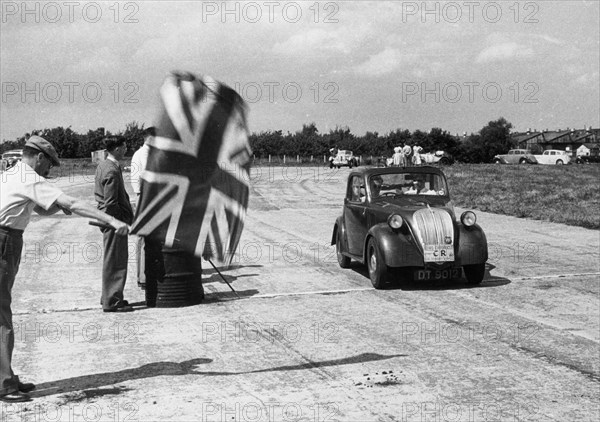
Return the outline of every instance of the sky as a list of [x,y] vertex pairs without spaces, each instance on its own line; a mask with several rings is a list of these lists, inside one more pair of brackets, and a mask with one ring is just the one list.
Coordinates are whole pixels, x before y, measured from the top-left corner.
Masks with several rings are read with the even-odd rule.
[[368,131],[383,134],[397,129],[428,130],[436,126],[454,134],[477,132],[490,121],[503,117],[513,124],[513,131],[600,127],[600,1],[376,1],[258,1],[254,2],[192,1],[66,1],[44,2],[1,1],[0,74],[2,89],[0,108],[0,140],[12,140],[34,130],[67,126],[80,133],[101,127],[116,133],[132,122],[153,126],[159,113],[158,91],[168,72],[176,70],[210,76],[236,89],[248,104],[250,132],[281,130],[285,133],[299,131],[303,124],[315,123],[321,134],[341,126],[360,136]]

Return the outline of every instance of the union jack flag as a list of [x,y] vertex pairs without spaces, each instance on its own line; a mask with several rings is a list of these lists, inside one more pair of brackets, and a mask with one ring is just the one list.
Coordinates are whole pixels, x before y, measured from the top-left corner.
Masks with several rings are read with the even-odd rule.
[[233,89],[206,76],[201,77],[188,73],[171,73],[166,79],[160,90],[162,108],[155,138],[148,139],[150,150],[146,167],[141,174],[141,192],[135,219],[130,233],[161,240],[167,248],[181,249],[207,259],[215,258],[226,265],[230,265],[242,233],[249,195],[249,174],[251,150],[248,141],[245,103]]

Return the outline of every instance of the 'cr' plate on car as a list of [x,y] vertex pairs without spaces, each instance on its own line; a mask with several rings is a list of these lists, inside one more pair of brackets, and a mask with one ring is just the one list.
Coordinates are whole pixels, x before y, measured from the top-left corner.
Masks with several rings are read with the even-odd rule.
[[454,255],[454,245],[424,245],[424,262],[453,262],[455,258]]

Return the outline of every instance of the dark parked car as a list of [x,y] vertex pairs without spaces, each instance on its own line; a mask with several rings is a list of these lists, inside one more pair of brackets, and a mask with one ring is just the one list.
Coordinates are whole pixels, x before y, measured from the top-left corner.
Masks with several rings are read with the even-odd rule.
[[440,169],[428,166],[420,167],[406,167],[356,169],[349,174],[342,215],[335,222],[331,243],[336,245],[338,263],[343,268],[348,268],[352,259],[367,265],[370,279],[375,288],[382,288],[389,280],[393,268],[400,279],[412,279],[418,281],[460,279],[463,271],[468,283],[482,283],[488,256],[487,241],[484,232],[476,223],[476,215],[471,211],[466,211],[457,219],[452,205],[445,175]]
[[578,164],[600,163],[600,156],[598,155],[581,155],[576,157],[575,162]]

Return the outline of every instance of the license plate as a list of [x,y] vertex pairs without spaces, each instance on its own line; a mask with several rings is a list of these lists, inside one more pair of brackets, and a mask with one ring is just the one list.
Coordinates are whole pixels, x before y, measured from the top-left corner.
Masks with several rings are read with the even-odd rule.
[[454,245],[426,245],[424,248],[424,262],[454,262]]
[[414,279],[419,281],[436,280],[444,280],[457,279],[461,277],[462,273],[460,268],[446,268],[448,269],[434,270],[416,270],[414,274]]

